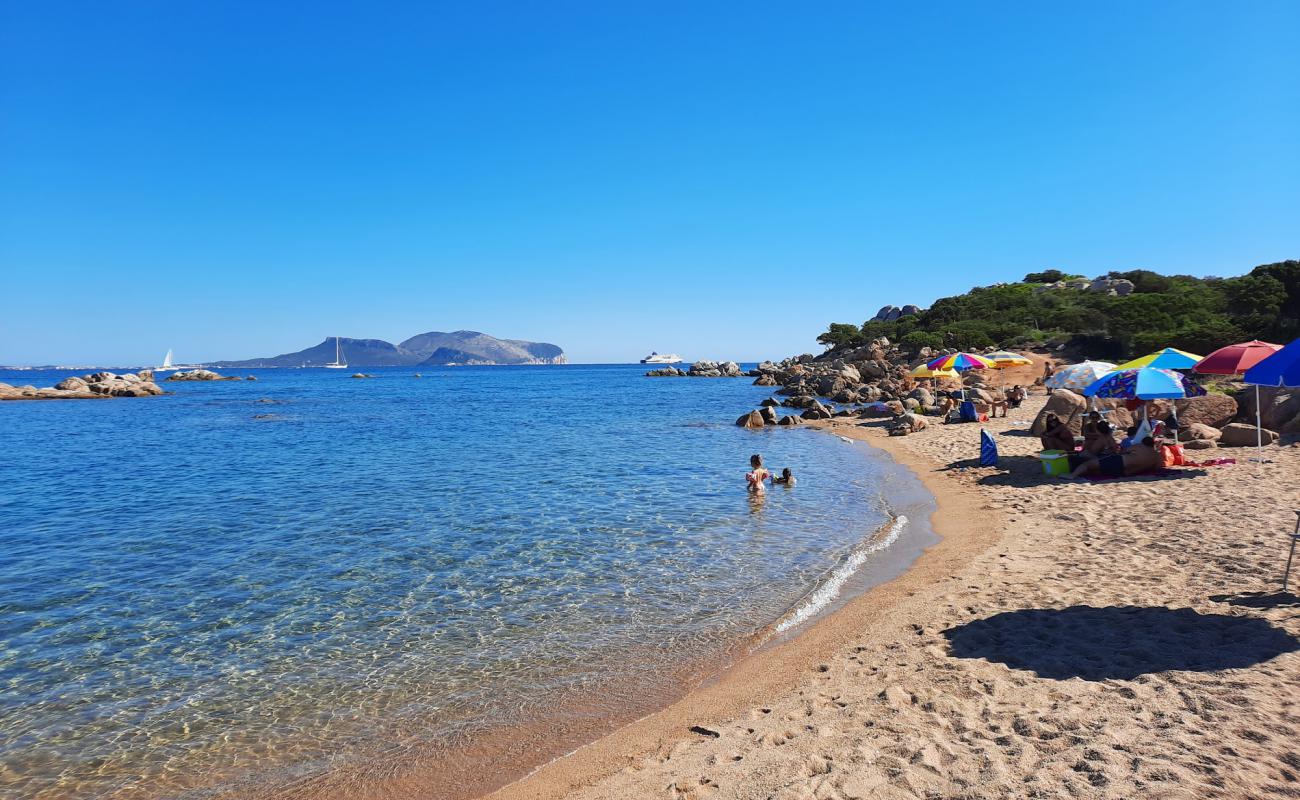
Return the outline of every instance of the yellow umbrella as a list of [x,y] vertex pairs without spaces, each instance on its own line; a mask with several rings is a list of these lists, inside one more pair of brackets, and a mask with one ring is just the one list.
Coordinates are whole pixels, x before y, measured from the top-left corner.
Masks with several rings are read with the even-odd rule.
[[1173,348],[1164,349],[1116,366],[1116,371],[1149,367],[1167,369],[1190,369],[1201,361],[1204,357]]
[[1008,351],[1000,351],[984,355],[984,357],[994,362],[994,368],[1001,369],[1017,366],[1026,366],[1034,364],[1032,360],[1020,354]]
[[933,379],[944,378],[951,378],[955,379],[959,377],[958,373],[953,370],[930,370],[924,363],[911,370],[909,375],[914,378],[929,378]]

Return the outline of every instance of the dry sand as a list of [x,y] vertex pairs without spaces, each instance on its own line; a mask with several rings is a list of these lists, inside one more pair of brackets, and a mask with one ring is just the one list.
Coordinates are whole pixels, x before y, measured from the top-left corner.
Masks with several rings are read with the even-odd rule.
[[1246,450],[1209,451],[1209,455],[1235,455],[1242,464],[1188,471],[1177,477],[1073,484],[1046,478],[1026,456],[1037,450],[1037,440],[1024,434],[1043,398],[1037,397],[988,426],[1004,456],[1001,468],[977,467],[978,426],[937,426],[909,437],[889,439],[875,425],[835,422],[834,432],[868,440],[916,471],[940,500],[934,526],[945,538],[903,576],[867,593],[788,643],[754,655],[681,701],[561,759],[492,795],[492,799],[763,798],[1300,798],[1300,604],[1275,595],[1299,500],[1300,448],[1271,448],[1269,465],[1246,464]]

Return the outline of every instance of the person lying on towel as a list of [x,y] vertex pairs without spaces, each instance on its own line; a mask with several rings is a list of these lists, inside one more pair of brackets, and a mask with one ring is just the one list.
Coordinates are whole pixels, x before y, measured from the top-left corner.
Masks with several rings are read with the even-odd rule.
[[1071,479],[1077,479],[1087,475],[1099,475],[1109,477],[1119,477],[1136,475],[1152,471],[1162,466],[1161,457],[1155,447],[1154,439],[1148,435],[1124,454],[1107,453],[1096,459],[1088,460],[1081,463],[1067,476],[1062,476]]

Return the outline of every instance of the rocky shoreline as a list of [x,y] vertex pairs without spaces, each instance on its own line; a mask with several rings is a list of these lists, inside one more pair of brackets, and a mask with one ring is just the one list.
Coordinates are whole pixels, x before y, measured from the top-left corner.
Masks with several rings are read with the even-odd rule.
[[[986,370],[969,370],[958,379],[940,379],[927,386],[908,376],[914,368],[951,351],[924,347],[909,353],[882,336],[864,347],[831,350],[819,356],[805,354],[775,363],[767,361],[751,371],[755,385],[777,387],[776,396],[765,399],[761,407],[739,416],[736,425],[756,429],[771,425],[793,425],[838,417],[888,418],[891,435],[914,434],[939,421],[942,411],[935,393],[965,388],[966,396],[978,404],[989,404],[998,390],[988,388],[993,378]],[[1255,390],[1236,382],[1217,382],[1206,396],[1170,401],[1151,401],[1146,408],[1152,420],[1178,418],[1180,442],[1189,450],[1256,445]],[[1262,443],[1269,444],[1300,438],[1300,392],[1283,389],[1261,389]],[[1078,435],[1090,405],[1088,399],[1068,390],[1056,389],[1032,423],[1031,434],[1042,434],[1047,414],[1055,414]],[[1135,423],[1133,412],[1120,400],[1097,400],[1092,406],[1105,410],[1111,425],[1123,430]],[[775,406],[800,410],[798,414],[778,415]],[[1041,387],[1041,377],[1032,382]]]
[[53,387],[39,388],[30,385],[15,386],[0,382],[0,400],[106,399],[116,397],[143,397],[167,394],[164,390],[156,384],[152,370],[145,370],[138,373],[123,373],[101,372],[65,378]]
[[[70,400],[157,396],[169,393],[157,384],[153,370],[144,370],[137,373],[116,373],[104,371],[65,378],[52,387],[39,388],[31,385],[15,386],[0,382],[0,400]],[[238,381],[242,378],[234,376],[224,376],[205,368],[177,372],[165,378],[165,382],[206,381]],[[249,376],[246,380],[255,381],[257,377]]]

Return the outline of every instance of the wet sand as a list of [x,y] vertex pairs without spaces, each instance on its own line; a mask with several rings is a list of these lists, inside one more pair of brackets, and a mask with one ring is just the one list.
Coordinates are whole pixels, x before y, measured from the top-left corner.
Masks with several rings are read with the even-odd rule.
[[888,439],[877,423],[836,422],[826,426],[836,434],[870,441],[916,472],[938,499],[933,526],[944,537],[900,577],[866,592],[792,639],[746,658],[707,685],[661,711],[637,721],[490,795],[495,800],[546,798],[892,798],[941,797],[1219,798],[1300,796],[1300,600],[1276,594],[1299,498],[1300,448],[1272,448],[1270,464],[1249,464],[1247,450],[1211,451],[1239,459],[1238,465],[1183,471],[1176,477],[1074,484],[1044,477],[1031,455],[1038,447],[1026,428],[1043,399],[1039,396],[988,426],[1004,458],[1000,468],[978,468],[978,426],[937,426],[909,437]]

